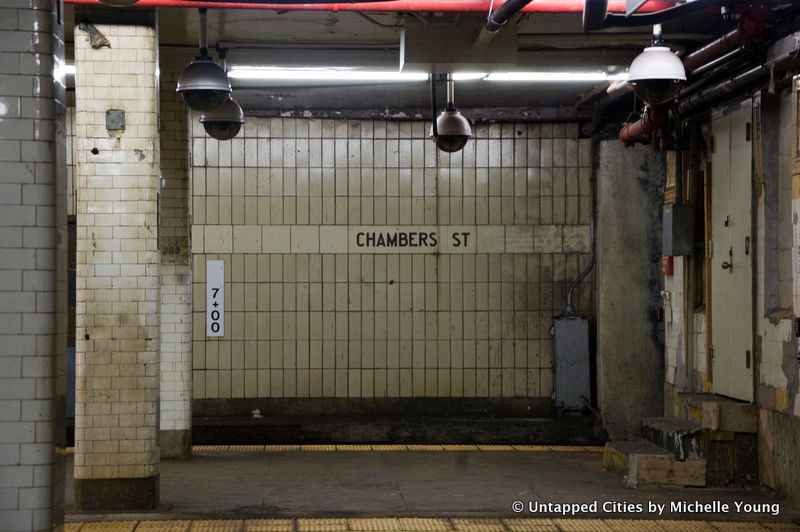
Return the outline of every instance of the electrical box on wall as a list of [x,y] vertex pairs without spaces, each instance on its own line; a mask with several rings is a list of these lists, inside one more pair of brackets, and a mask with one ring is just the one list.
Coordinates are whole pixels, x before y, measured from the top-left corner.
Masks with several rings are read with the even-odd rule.
[[694,250],[694,211],[693,206],[686,204],[665,204],[663,208],[663,248],[662,255],[667,256],[685,256],[692,255]]
[[591,399],[591,377],[588,320],[584,317],[556,317],[552,333],[554,337],[555,383],[555,400],[557,408],[567,410],[582,410]]
[[108,109],[106,112],[106,128],[110,133],[115,132],[123,132],[125,129],[125,113],[123,110],[115,109]]

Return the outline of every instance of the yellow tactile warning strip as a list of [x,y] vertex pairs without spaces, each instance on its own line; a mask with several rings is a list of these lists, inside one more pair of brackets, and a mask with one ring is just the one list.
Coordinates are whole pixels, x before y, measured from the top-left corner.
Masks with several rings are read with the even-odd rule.
[[[331,444],[327,445],[192,445],[192,452],[201,454],[224,453],[256,453],[289,452],[379,452],[401,451],[422,452],[566,452],[603,452],[603,446],[594,446],[534,445],[481,445],[459,444],[373,444]],[[67,447],[59,451],[65,454],[74,454],[74,447]]]
[[800,525],[782,522],[685,521],[675,520],[571,519],[548,519],[516,518],[506,519],[484,518],[430,518],[390,517],[386,518],[311,518],[289,519],[219,520],[183,520],[88,522],[75,522],[66,524],[65,532],[89,532],[94,531],[117,532],[179,532],[395,532],[433,532],[437,531],[462,532],[674,532],[698,531],[703,532],[726,532],[732,530],[747,532],[790,531],[800,531]]
[[192,522],[187,520],[169,520],[165,521],[144,521],[140,522],[136,529],[137,532],[141,532],[145,531],[150,532],[188,532],[192,526]]
[[328,444],[324,445],[196,445],[191,448],[194,453],[265,453],[276,452],[379,452],[400,451],[423,452],[568,452],[603,452],[603,446],[519,445],[481,445],[459,444],[358,444]]

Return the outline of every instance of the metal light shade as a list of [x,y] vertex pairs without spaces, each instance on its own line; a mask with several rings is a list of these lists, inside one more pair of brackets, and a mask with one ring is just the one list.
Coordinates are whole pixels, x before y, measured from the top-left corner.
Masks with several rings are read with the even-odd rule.
[[107,6],[116,7],[128,7],[135,4],[140,0],[99,0],[100,3]]
[[222,106],[212,111],[201,115],[200,121],[203,125],[206,132],[212,137],[219,140],[229,140],[236,136],[240,130],[244,120],[242,108],[229,96]]
[[232,90],[226,72],[208,56],[202,55],[197,57],[183,70],[178,81],[176,91],[181,94],[184,101],[192,110],[203,112],[210,112],[222,106],[228,98]]
[[633,84],[637,93],[642,99],[650,104],[661,104],[677,97],[681,87],[681,83],[686,80],[686,73],[682,61],[667,46],[653,46],[645,48],[634,60],[629,68],[628,81]]
[[461,113],[454,109],[448,109],[439,114],[436,120],[437,131],[438,135],[435,140],[437,147],[441,150],[450,153],[456,152],[462,149],[472,135],[471,128],[469,122]]

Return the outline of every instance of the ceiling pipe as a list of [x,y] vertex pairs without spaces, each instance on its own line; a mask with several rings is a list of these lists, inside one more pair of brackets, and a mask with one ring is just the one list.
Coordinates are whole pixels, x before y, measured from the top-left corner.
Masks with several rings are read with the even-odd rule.
[[484,27],[478,36],[473,46],[479,50],[485,50],[489,43],[510,18],[518,13],[527,5],[532,1],[530,0],[508,0],[497,9],[489,13]]
[[434,139],[438,137],[437,120],[436,81],[436,73],[431,73],[429,78],[430,84],[431,113],[432,127],[431,131],[433,131],[431,135]]
[[746,46],[741,46],[732,50],[717,58],[705,63],[698,67],[693,69],[691,73],[697,76],[710,71],[721,65],[728,63],[746,50]]
[[686,56],[683,60],[686,73],[690,74],[702,66],[723,55],[759,37],[771,21],[772,11],[764,6],[755,6],[740,13],[737,28]]
[[687,113],[716,100],[739,89],[752,85],[771,75],[776,67],[780,67],[785,61],[793,61],[800,52],[800,45],[792,35],[783,39],[790,39],[792,46],[781,55],[772,59],[767,62],[748,69],[702,90],[680,101],[678,108],[679,112],[683,114]]
[[[221,1],[207,0],[140,0],[132,7],[159,7],[249,9],[277,10],[324,11],[414,12],[465,12],[484,13],[488,11],[491,0],[361,0],[345,1],[334,3],[309,1],[295,4],[293,0],[274,0],[254,1],[225,0]],[[536,0],[523,7],[519,12],[526,13],[582,13],[584,6],[584,0]],[[651,0],[639,11],[644,12],[655,12],[674,7],[677,0]],[[625,0],[608,0],[608,12],[624,13],[626,6]],[[101,5],[100,0],[65,0],[66,3],[89,5]]]
[[619,135],[620,139],[626,147],[633,147],[636,143],[649,144],[655,141],[658,132],[665,126],[667,117],[667,110],[664,106],[654,107],[646,106],[643,111],[641,119],[635,122],[625,124],[622,128]]
[[679,112],[684,113],[705,103],[708,103],[734,91],[739,88],[753,83],[762,77],[766,77],[769,73],[769,68],[765,65],[759,65],[716,84],[688,97],[679,104]]

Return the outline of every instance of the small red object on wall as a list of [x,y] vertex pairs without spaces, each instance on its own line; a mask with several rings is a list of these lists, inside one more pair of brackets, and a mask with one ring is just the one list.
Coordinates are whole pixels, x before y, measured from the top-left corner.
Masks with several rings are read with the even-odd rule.
[[663,275],[668,276],[672,276],[674,271],[673,256],[662,256],[662,271]]

